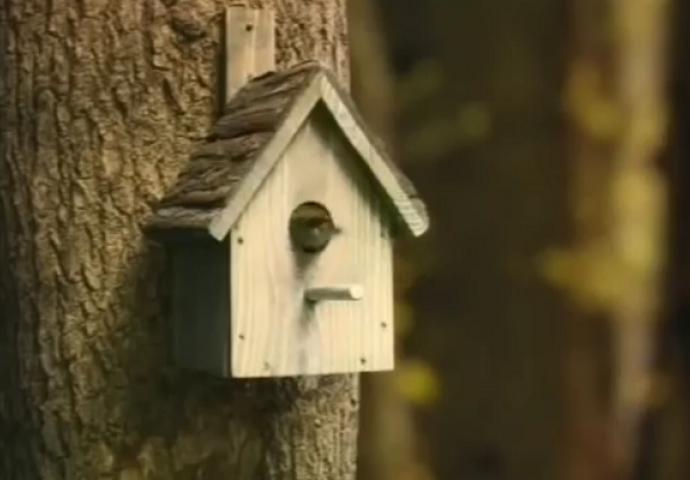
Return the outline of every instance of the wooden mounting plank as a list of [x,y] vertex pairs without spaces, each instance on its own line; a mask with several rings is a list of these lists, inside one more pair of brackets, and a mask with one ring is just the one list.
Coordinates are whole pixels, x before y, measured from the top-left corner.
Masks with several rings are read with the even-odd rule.
[[230,5],[226,10],[225,21],[225,82],[224,103],[227,103],[234,94],[251,79],[275,69],[275,22],[273,10],[267,9],[255,9],[243,4],[238,3]]

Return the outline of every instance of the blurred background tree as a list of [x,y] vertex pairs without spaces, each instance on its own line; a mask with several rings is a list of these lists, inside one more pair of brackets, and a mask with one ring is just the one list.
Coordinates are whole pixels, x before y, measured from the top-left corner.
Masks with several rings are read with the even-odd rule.
[[510,478],[553,479],[556,473],[560,419],[559,322],[565,309],[557,293],[542,280],[534,264],[538,254],[562,241],[566,232],[566,163],[558,161],[563,149],[560,110],[560,88],[563,59],[563,2],[546,1],[482,2],[433,0],[426,2],[376,0],[394,73],[394,117],[397,158],[418,184],[429,205],[433,220],[432,232],[419,242],[401,247],[407,286],[403,299],[410,303],[402,309],[402,365],[411,366],[396,372],[414,412],[417,455],[426,460],[435,478]]
[[[361,479],[462,479],[647,478],[680,480],[685,393],[676,379],[690,325],[688,296],[680,278],[688,277],[687,230],[682,227],[690,175],[682,160],[687,150],[680,133],[688,121],[685,33],[690,23],[690,7],[668,0],[515,0],[510,2],[458,0],[352,0],[353,89],[363,111],[385,138],[430,205],[433,230],[421,240],[399,248],[399,369],[391,375],[366,376],[363,406]],[[667,38],[674,32],[675,55],[669,64]],[[671,118],[671,155],[665,147]],[[675,97],[671,111],[667,105],[669,94]],[[660,322],[667,315],[679,321]]]
[[[415,375],[416,371],[401,350],[398,355],[398,366],[395,372],[363,376],[360,421],[358,476],[359,480],[421,480],[428,477],[428,469],[418,458],[418,451],[415,445],[415,431],[409,402],[420,394],[428,395],[428,384],[434,381],[432,374],[425,371],[409,381],[410,374]],[[385,140],[390,154],[397,158],[397,139],[395,125],[395,85],[392,67],[389,61],[386,40],[382,34],[380,14],[372,0],[352,0],[348,5],[352,92],[363,115],[381,138]],[[398,250],[396,258],[396,332],[400,338],[405,334],[404,322],[409,319],[411,310],[401,297],[412,276],[413,266],[411,257]],[[408,390],[400,390],[401,385],[407,386]]]

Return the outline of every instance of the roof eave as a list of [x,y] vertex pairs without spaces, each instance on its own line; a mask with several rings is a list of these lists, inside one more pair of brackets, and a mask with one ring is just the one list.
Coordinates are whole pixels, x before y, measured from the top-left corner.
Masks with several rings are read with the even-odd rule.
[[259,154],[251,170],[239,183],[232,196],[227,199],[225,208],[210,222],[208,229],[210,235],[218,240],[224,239],[235,224],[265,180],[278,162],[282,155],[309,115],[320,98],[320,84],[319,79],[322,75],[317,75],[298,97],[290,107],[287,115],[274,135]]
[[289,108],[288,113],[273,137],[263,148],[251,170],[239,183],[233,193],[225,202],[226,206],[215,215],[208,224],[208,233],[218,241],[224,240],[263,183],[277,163],[285,150],[311,113],[318,102],[322,101],[349,142],[359,154],[390,201],[394,211],[403,225],[406,234],[415,237],[423,235],[429,229],[429,221],[423,201],[416,196],[410,196],[395,173],[384,159],[385,153],[379,150],[371,141],[370,134],[363,129],[361,119],[352,105],[343,98],[335,79],[324,70],[313,78],[308,85]]
[[319,80],[322,100],[352,147],[356,150],[386,194],[399,218],[406,228],[408,234],[414,237],[418,237],[424,234],[429,228],[429,219],[423,201],[417,196],[411,196],[402,184],[400,179],[401,173],[394,172],[388,164],[391,163],[370,139],[372,135],[363,129],[363,121],[353,106],[348,105],[339,89],[335,80],[329,75],[324,74]]

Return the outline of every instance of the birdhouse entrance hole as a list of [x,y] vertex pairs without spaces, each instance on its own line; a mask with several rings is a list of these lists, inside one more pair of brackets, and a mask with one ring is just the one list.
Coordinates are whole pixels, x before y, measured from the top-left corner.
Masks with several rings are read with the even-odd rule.
[[329,244],[334,234],[338,233],[339,229],[335,225],[331,215],[327,208],[321,204],[316,202],[305,202],[296,207],[291,214],[289,222],[289,230],[291,241],[296,251],[308,254],[314,254],[322,252]]

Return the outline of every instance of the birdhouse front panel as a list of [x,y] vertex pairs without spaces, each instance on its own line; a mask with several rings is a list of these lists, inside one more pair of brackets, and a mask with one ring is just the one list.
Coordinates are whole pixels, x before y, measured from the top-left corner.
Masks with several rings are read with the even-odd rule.
[[246,377],[301,375],[383,370],[391,369],[394,365],[392,251],[387,212],[370,179],[360,167],[361,161],[325,109],[317,107],[295,136],[236,223],[230,234],[231,344],[231,367],[233,376]]

